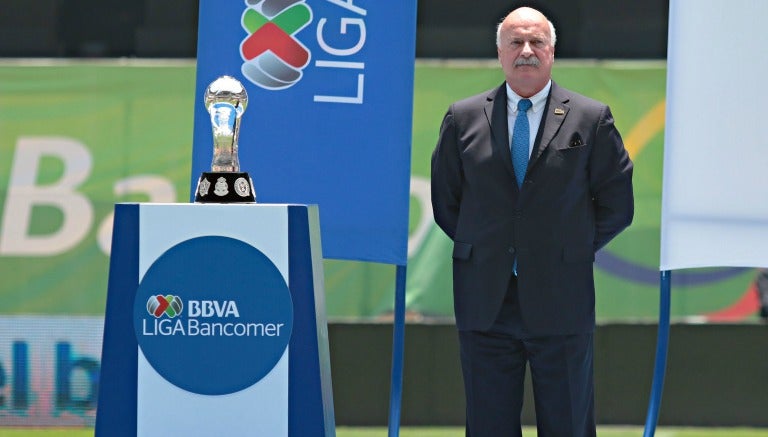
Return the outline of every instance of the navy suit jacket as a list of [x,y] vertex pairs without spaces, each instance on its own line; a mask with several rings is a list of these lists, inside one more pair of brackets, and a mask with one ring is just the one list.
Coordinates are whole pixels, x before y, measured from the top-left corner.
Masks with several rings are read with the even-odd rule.
[[633,215],[632,164],[606,105],[560,87],[553,82],[522,187],[518,190],[511,158],[508,134],[506,86],[502,85],[495,89],[454,103],[446,113],[432,158],[432,202],[435,221],[454,242],[453,259],[454,306],[457,325],[460,330],[486,330],[491,327],[501,307],[512,273],[513,262],[517,258],[519,305],[521,315],[530,336],[561,335],[591,332],[595,327],[593,270],[594,254],[631,223]]

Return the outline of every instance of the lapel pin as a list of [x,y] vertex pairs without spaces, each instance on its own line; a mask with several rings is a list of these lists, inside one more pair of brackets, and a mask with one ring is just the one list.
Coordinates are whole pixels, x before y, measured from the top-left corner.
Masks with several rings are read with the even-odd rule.
[[557,115],[564,115],[565,113],[565,111],[561,108],[555,108],[554,110],[554,114]]

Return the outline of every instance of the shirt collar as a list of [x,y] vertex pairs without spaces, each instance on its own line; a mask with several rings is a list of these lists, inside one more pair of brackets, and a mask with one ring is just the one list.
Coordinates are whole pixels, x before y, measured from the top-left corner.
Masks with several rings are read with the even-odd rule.
[[[550,79],[543,89],[528,99],[532,102],[531,111],[536,112],[542,111],[546,103],[547,97],[551,88],[552,81]],[[517,105],[519,100],[524,99],[518,95],[510,88],[509,84],[506,84],[506,90],[508,106],[508,113],[513,114],[517,112]]]

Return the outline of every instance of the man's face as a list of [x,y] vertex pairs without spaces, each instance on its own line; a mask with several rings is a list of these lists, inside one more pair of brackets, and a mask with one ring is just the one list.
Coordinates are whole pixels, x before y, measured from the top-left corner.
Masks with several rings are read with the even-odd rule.
[[506,81],[517,94],[523,97],[529,97],[537,93],[544,87],[551,77],[551,71],[554,60],[554,48],[551,43],[549,26],[545,17],[524,13],[520,14],[513,12],[502,23],[499,36],[498,57],[505,75]]

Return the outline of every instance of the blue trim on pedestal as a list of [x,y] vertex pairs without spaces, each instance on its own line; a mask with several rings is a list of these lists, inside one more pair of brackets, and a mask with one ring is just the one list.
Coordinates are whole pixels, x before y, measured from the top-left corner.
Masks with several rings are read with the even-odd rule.
[[289,437],[323,436],[325,432],[320,368],[314,290],[313,269],[309,225],[308,210],[307,206],[288,206],[289,288],[293,299],[294,309],[294,325],[289,347]]
[[[135,437],[137,432],[137,383],[138,349],[133,329],[132,308],[137,287],[139,283],[139,204],[117,204],[115,208],[108,288],[108,296],[105,313],[105,325],[103,337],[102,362],[100,377],[101,381],[98,398],[98,413],[95,426],[95,436],[121,437],[126,436]],[[102,383],[109,380],[109,384]]]

